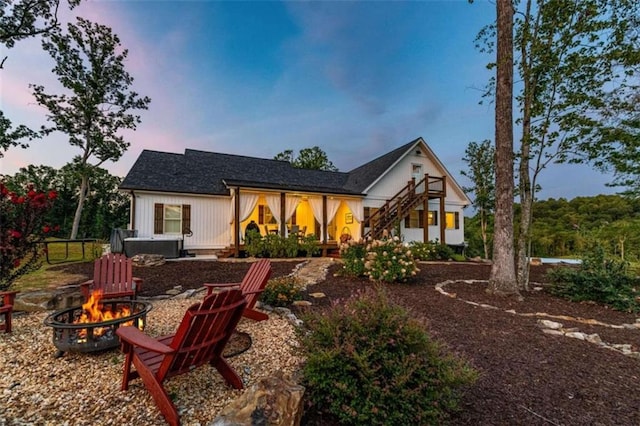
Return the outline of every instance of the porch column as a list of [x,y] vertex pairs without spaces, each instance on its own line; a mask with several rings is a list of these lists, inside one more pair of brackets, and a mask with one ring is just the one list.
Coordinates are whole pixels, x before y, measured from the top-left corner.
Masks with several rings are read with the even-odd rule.
[[426,242],[425,243],[429,241],[429,234],[428,230],[429,226],[429,221],[428,202],[429,198],[427,197],[423,203],[423,242]]
[[327,220],[327,199],[326,195],[323,195],[322,202],[323,200],[323,205],[322,230],[321,241],[325,244],[328,240],[327,235],[328,237]]
[[234,204],[234,253],[236,258],[240,257],[240,220],[239,216],[240,204],[240,187],[236,187],[235,191]]
[[424,225],[423,234],[423,242],[429,242],[429,218],[428,203],[431,197],[429,183],[429,174],[425,172],[424,179],[424,193],[426,194],[426,198],[423,204],[423,211],[424,217],[423,221]]
[[442,176],[442,189],[439,201],[440,201],[440,209],[441,219],[440,224],[441,244],[446,245],[446,238],[445,234],[446,230],[446,214],[445,209],[446,187],[446,176]]
[[286,231],[285,215],[286,217],[286,196],[284,192],[283,191],[280,195],[280,234],[282,237],[286,236],[285,229]]

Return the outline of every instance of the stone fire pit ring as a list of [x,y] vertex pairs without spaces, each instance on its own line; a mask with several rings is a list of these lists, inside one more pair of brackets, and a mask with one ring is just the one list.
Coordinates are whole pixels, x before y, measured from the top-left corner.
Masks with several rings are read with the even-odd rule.
[[[85,323],[73,323],[79,319],[83,312],[82,305],[55,312],[45,318],[44,324],[53,328],[53,344],[59,350],[54,356],[59,357],[66,352],[80,352],[85,353],[101,351],[115,348],[120,345],[116,330],[125,323],[129,323],[143,330],[146,324],[146,315],[153,307],[151,303],[133,300],[112,300],[101,300],[101,305],[115,312],[124,307],[129,307],[131,315],[106,321]],[[86,336],[82,336],[84,330],[86,330]]]

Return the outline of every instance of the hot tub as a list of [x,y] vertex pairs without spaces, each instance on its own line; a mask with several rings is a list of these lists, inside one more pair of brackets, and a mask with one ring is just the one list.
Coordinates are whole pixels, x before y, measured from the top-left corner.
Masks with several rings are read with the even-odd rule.
[[160,238],[138,237],[130,237],[123,240],[124,252],[127,257],[131,257],[138,254],[158,254],[163,256],[166,258],[179,258],[182,247],[182,238]]

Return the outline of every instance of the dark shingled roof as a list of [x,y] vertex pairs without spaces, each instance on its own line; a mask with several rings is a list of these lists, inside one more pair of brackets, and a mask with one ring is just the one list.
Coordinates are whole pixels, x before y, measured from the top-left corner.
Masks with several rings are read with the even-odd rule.
[[418,138],[394,150],[367,163],[350,171],[346,187],[353,191],[361,193],[368,187],[386,171],[410,149],[422,139]]
[[419,138],[346,173],[294,168],[288,161],[275,160],[187,149],[184,154],[179,154],[145,150],[140,155],[120,186],[121,190],[137,190],[214,195],[229,195],[229,187],[238,186],[266,189],[351,195],[364,195],[363,191],[395,163],[403,154],[423,139]]
[[238,186],[280,190],[293,190],[355,195],[359,193],[344,188],[349,174],[344,173],[293,168],[288,161],[273,160],[187,149],[184,154],[178,154],[144,150],[119,187],[124,190],[140,190],[215,195],[229,195],[228,186]]

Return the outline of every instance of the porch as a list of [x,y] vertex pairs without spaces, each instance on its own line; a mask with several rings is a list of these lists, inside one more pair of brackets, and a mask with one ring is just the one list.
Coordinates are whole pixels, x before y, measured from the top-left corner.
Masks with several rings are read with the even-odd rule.
[[340,237],[345,234],[358,239],[362,234],[362,197],[348,196],[341,194],[326,194],[295,192],[280,192],[237,186],[231,188],[233,219],[231,225],[232,234],[231,245],[224,250],[227,256],[240,257],[246,250],[247,227],[252,228],[263,237],[274,234],[285,237],[295,234],[301,239],[313,236],[318,242],[322,257],[337,253]]

